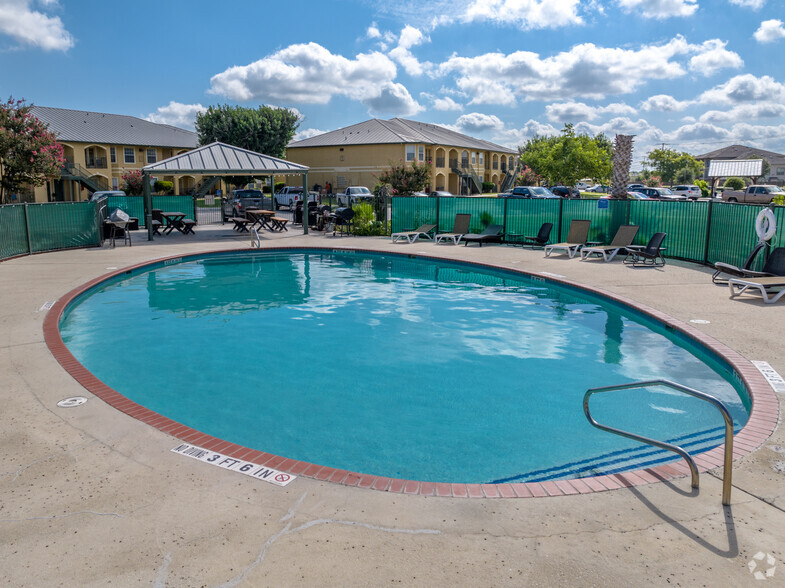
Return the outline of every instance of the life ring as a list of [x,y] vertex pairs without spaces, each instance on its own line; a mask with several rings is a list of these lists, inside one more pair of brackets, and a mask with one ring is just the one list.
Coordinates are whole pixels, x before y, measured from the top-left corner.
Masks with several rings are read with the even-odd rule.
[[776,218],[773,211],[769,208],[765,208],[758,213],[755,222],[755,229],[758,237],[762,242],[770,240],[776,234]]

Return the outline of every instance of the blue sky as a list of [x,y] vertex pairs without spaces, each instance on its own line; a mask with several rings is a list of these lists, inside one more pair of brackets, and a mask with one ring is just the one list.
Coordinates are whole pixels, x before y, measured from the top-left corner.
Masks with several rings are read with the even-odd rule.
[[555,134],[568,122],[584,133],[636,134],[635,160],[639,162],[650,148],[661,145],[698,155],[736,142],[785,153],[785,75],[781,66],[785,47],[785,3],[781,0],[441,0],[417,1],[355,0],[267,2],[236,0],[220,3],[197,0],[140,0],[133,3],[87,0],[0,0],[0,95],[21,98],[38,105],[131,115],[192,129],[195,112],[214,104],[271,105],[294,108],[302,115],[298,139],[375,118],[401,117],[438,124],[514,148],[536,134]]

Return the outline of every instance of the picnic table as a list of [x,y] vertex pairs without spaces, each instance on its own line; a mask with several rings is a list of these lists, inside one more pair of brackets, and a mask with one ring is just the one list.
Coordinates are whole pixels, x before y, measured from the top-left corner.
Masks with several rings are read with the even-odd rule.
[[185,219],[185,213],[179,212],[162,212],[161,215],[164,220],[165,224],[162,231],[165,235],[171,234],[174,229],[185,235],[194,233],[194,227],[197,223],[190,219]]
[[258,227],[259,229],[266,228],[274,230],[268,218],[275,216],[275,211],[256,209],[246,209],[246,216],[251,222],[251,228]]

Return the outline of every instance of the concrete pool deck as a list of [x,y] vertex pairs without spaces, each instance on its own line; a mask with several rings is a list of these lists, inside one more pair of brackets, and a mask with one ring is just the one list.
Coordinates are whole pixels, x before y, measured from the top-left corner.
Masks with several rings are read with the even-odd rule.
[[[136,232],[133,246],[62,251],[0,262],[0,372],[3,376],[0,477],[0,576],[5,585],[156,586],[380,585],[589,585],[624,584],[782,585],[785,572],[785,437],[781,427],[757,450],[734,461],[732,507],[721,507],[721,468],[701,475],[700,492],[690,490],[689,477],[597,493],[532,499],[459,499],[380,492],[299,477],[285,489],[172,454],[177,440],[112,408],[86,391],[58,364],[43,341],[44,306],[84,283],[118,268],[165,257],[248,246],[249,236],[238,236],[226,227],[198,227],[196,237],[176,234],[148,242]],[[785,375],[785,360],[779,346],[785,315],[781,304],[765,305],[753,296],[729,301],[727,287],[712,286],[709,268],[671,261],[662,269],[634,269],[615,263],[587,262],[504,246],[468,247],[427,243],[393,244],[387,239],[300,235],[296,229],[278,236],[265,233],[263,246],[336,246],[431,255],[557,275],[639,301],[682,321],[709,320],[693,326],[751,360],[764,360]],[[83,395],[91,400],[77,408],[57,408],[58,400]],[[776,560],[773,578],[758,582],[752,572],[771,569],[766,553]]]

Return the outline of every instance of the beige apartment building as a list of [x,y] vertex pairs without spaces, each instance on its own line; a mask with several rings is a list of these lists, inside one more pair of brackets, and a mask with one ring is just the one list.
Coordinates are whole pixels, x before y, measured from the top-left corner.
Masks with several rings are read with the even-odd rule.
[[365,186],[371,189],[378,183],[378,175],[393,164],[404,162],[430,163],[432,167],[431,181],[428,190],[445,190],[457,195],[479,193],[483,182],[492,182],[498,190],[507,175],[513,176],[518,158],[517,151],[483,140],[474,138],[437,125],[395,118],[388,120],[374,119],[309,138],[290,143],[287,148],[287,159],[309,167],[309,184],[324,187],[329,183],[335,193],[349,186]]
[[[131,116],[47,107],[34,106],[31,113],[46,124],[63,146],[66,162],[60,178],[48,181],[46,185],[35,188],[32,194],[20,195],[20,200],[32,200],[36,202],[69,201],[86,200],[92,192],[100,190],[115,190],[123,188],[122,174],[127,171],[139,170],[146,165],[171,157],[195,148],[198,142],[196,133],[168,125],[154,123]],[[155,180],[172,181],[176,194],[187,194],[196,187],[202,177],[185,175],[156,177]]]

